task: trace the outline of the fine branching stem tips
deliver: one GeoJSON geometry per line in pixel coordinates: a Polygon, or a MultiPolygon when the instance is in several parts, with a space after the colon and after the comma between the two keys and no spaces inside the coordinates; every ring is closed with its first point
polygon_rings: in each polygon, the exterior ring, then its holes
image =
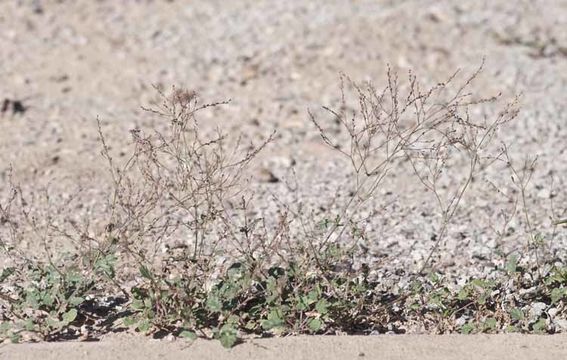
{"type": "Polygon", "coordinates": [[[183,238],[190,235],[193,249],[188,256],[193,260],[208,258],[217,247],[219,242],[229,237],[223,232],[226,224],[232,221],[231,215],[226,213],[226,202],[237,200],[243,190],[240,181],[245,169],[256,155],[273,139],[273,134],[260,144],[248,146],[245,150],[240,137],[230,144],[226,135],[219,128],[208,135],[204,134],[196,115],[204,109],[226,105],[227,101],[201,105],[195,92],[173,88],[172,95],[168,96],[159,90],[163,102],[159,108],[144,109],[170,121],[167,133],[155,132],[147,135],[139,129],[131,131],[134,144],[134,153],[120,169],[114,164],[101,130],[103,154],[107,160],[115,183],[111,206],[111,217],[108,223],[113,225],[108,237],[120,239],[129,239],[128,252],[146,262],[146,253],[149,243],[153,244],[154,256],[159,244],[167,238],[183,238]]]}
{"type": "MultiPolygon", "coordinates": [[[[481,106],[498,102],[499,96],[476,99],[468,89],[482,71],[483,64],[460,84],[456,84],[459,72],[452,75],[446,81],[425,89],[419,82],[414,74],[410,72],[403,91],[397,74],[388,69],[386,86],[380,91],[371,84],[359,85],[345,75],[341,75],[341,111],[335,111],[325,107],[333,119],[346,130],[346,145],[341,144],[341,139],[333,139],[330,131],[326,130],[323,123],[310,112],[310,117],[325,144],[349,160],[355,185],[354,195],[345,204],[336,224],[340,224],[357,212],[361,205],[373,196],[391,170],[409,163],[416,179],[431,192],[438,207],[441,220],[434,243],[429,254],[424,260],[419,272],[426,270],[432,258],[446,238],[449,226],[474,178],[480,176],[491,164],[502,159],[504,152],[498,149],[498,131],[518,115],[518,99],[513,100],[491,118],[479,115],[471,115],[481,106]],[[358,108],[347,114],[348,105],[345,99],[345,84],[354,89],[358,98],[358,108]],[[442,178],[448,176],[460,180],[451,191],[444,191],[440,185],[442,178]],[[454,166],[458,161],[468,164],[464,177],[460,174],[462,167],[454,166]]],[[[340,236],[345,228],[335,225],[328,230],[324,243],[335,235],[340,236]]]]}

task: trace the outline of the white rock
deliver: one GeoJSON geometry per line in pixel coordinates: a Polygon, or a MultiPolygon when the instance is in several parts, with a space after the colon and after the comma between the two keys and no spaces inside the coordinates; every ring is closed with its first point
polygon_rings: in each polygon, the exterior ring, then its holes
{"type": "Polygon", "coordinates": [[[565,331],[567,331],[567,319],[555,319],[553,322],[558,330],[565,331]]]}
{"type": "Polygon", "coordinates": [[[529,312],[530,316],[531,319],[535,319],[539,318],[547,306],[545,303],[541,302],[536,302],[532,304],[529,312]]]}

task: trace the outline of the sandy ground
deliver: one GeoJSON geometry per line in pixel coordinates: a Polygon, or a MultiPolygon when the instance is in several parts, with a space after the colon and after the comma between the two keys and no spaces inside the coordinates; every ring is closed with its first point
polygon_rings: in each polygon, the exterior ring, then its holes
{"type": "Polygon", "coordinates": [[[567,355],[567,339],[565,335],[545,336],[498,335],[494,336],[481,335],[463,336],[395,336],[337,337],[305,336],[274,339],[255,340],[237,346],[229,350],[225,349],[217,342],[199,340],[190,345],[182,342],[150,341],[133,338],[123,338],[119,340],[108,339],[95,343],[52,343],[17,345],[7,345],[0,348],[0,358],[8,360],[41,359],[45,360],[98,359],[179,359],[260,359],[265,360],[280,359],[301,360],[326,359],[330,360],[349,359],[379,359],[383,360],[406,359],[438,360],[459,359],[483,360],[494,359],[502,360],[509,359],[521,360],[554,359],[564,359],[567,355]]]}
{"type": "MultiPolygon", "coordinates": [[[[221,125],[227,132],[241,132],[257,142],[276,129],[278,139],[263,153],[256,166],[284,180],[292,163],[301,185],[299,197],[314,209],[327,208],[349,184],[349,167],[329,154],[308,119],[307,109],[311,109],[324,120],[333,120],[318,110],[322,105],[336,107],[340,98],[338,75],[342,71],[357,81],[372,80],[380,89],[384,84],[387,64],[404,76],[410,68],[426,84],[443,81],[458,68],[468,75],[486,58],[485,71],[471,86],[471,91],[481,97],[503,93],[503,101],[521,93],[521,116],[501,133],[517,162],[528,156],[539,156],[537,171],[528,190],[528,203],[535,227],[549,238],[550,249],[560,259],[564,258],[566,236],[551,227],[552,219],[565,216],[565,183],[567,126],[565,109],[567,76],[566,1],[345,1],[207,1],[198,4],[186,1],[3,1],[0,5],[1,76],[0,99],[19,100],[27,111],[15,114],[12,107],[0,116],[0,173],[5,177],[10,165],[24,186],[33,191],[49,183],[54,207],[78,184],[88,191],[73,213],[96,223],[103,212],[96,207],[105,201],[103,188],[108,181],[95,124],[98,117],[118,161],[131,152],[129,129],[165,128],[166,124],[140,109],[156,100],[155,84],[169,90],[174,84],[198,91],[205,102],[231,99],[230,105],[201,116],[203,126],[221,125]]],[[[368,220],[368,262],[379,267],[415,269],[429,252],[440,223],[432,196],[415,179],[394,171],[367,211],[381,214],[368,220]]],[[[501,240],[494,233],[504,225],[499,213],[511,209],[486,186],[485,180],[500,184],[510,179],[508,173],[495,166],[471,189],[438,263],[452,273],[479,275],[499,263],[493,256],[497,247],[500,253],[522,252],[527,242],[522,216],[514,219],[501,240]]],[[[258,216],[275,219],[274,193],[289,203],[294,201],[284,182],[264,184],[260,175],[251,185],[258,193],[258,216]]],[[[488,108],[486,116],[494,116],[499,107],[488,108]]],[[[33,250],[34,244],[19,244],[33,250]]]]}
{"type": "MultiPolygon", "coordinates": [[[[0,100],[21,101],[24,113],[11,105],[0,116],[0,190],[5,191],[7,171],[11,165],[24,188],[34,191],[48,184],[54,193],[52,206],[63,203],[66,195],[80,183],[86,190],[81,207],[66,209],[96,223],[98,205],[105,202],[103,189],[108,180],[96,131],[97,116],[118,159],[129,151],[128,129],[166,126],[140,109],[155,100],[154,84],[168,88],[175,84],[197,90],[205,101],[232,100],[229,106],[203,115],[204,126],[220,125],[228,131],[243,132],[257,140],[277,129],[279,138],[262,156],[259,165],[283,179],[291,163],[295,163],[306,201],[328,201],[349,175],[341,164],[328,154],[307,118],[307,110],[338,104],[338,74],[341,70],[357,81],[372,80],[382,87],[387,63],[404,75],[411,68],[424,82],[432,84],[445,79],[457,69],[473,72],[485,57],[485,70],[471,90],[487,97],[501,92],[504,98],[523,93],[521,116],[502,133],[515,157],[539,156],[538,169],[529,187],[528,200],[536,228],[548,237],[550,249],[559,262],[565,260],[567,236],[551,227],[552,219],[566,216],[567,188],[567,112],[567,0],[518,1],[340,0],[290,1],[244,0],[212,1],[29,1],[7,0],[0,3],[0,100]]],[[[132,339],[104,341],[100,343],[46,344],[1,347],[0,356],[7,359],[50,358],[138,358],[142,353],[151,358],[184,358],[193,352],[203,358],[222,356],[276,358],[289,354],[289,358],[362,358],[433,358],[565,358],[565,337],[446,337],[300,338],[260,341],[242,345],[228,353],[216,343],[200,342],[185,350],[182,345],[132,339]]],[[[371,206],[381,212],[369,222],[368,263],[381,269],[414,269],[429,252],[437,225],[431,198],[418,183],[394,176],[371,206]]],[[[497,243],[492,228],[499,225],[498,213],[507,207],[497,205],[493,195],[480,185],[468,196],[438,263],[455,276],[482,274],[500,264],[493,256],[497,247],[505,253],[524,250],[526,236],[521,217],[515,220],[502,243],[497,243]]],[[[258,177],[252,183],[263,200],[275,192],[286,199],[284,182],[266,184],[258,177]]],[[[510,175],[495,168],[486,174],[494,182],[507,180],[510,175]]],[[[259,204],[261,216],[273,214],[272,204],[259,204]]],[[[37,245],[21,243],[32,252],[37,245]]]]}
{"type": "MultiPolygon", "coordinates": [[[[276,129],[277,137],[256,165],[284,179],[292,162],[301,185],[299,197],[314,208],[326,208],[349,183],[349,168],[326,151],[307,115],[307,108],[326,119],[319,110],[322,105],[334,107],[340,98],[338,72],[344,72],[357,81],[372,80],[379,88],[383,87],[388,63],[403,76],[411,69],[427,85],[443,81],[458,68],[469,74],[485,59],[485,72],[472,84],[471,91],[481,97],[503,93],[503,101],[521,93],[522,114],[500,134],[519,163],[526,156],[539,156],[538,167],[528,190],[528,203],[535,227],[549,238],[549,244],[556,257],[564,258],[566,237],[551,227],[551,220],[565,215],[565,181],[567,134],[565,105],[567,77],[566,1],[368,1],[206,1],[197,6],[191,1],[5,1],[0,4],[1,75],[0,98],[21,101],[26,110],[24,114],[7,109],[0,118],[0,172],[5,176],[10,165],[22,183],[33,190],[49,184],[52,194],[67,194],[79,184],[88,190],[79,208],[72,211],[95,222],[101,217],[95,208],[105,201],[103,189],[108,179],[96,129],[96,118],[100,119],[117,160],[131,152],[128,129],[154,127],[162,130],[167,124],[141,110],[157,98],[152,84],[170,89],[174,84],[198,91],[205,102],[231,99],[230,105],[202,115],[202,126],[222,125],[224,131],[244,133],[257,142],[276,129]]],[[[416,180],[394,171],[367,211],[380,213],[367,223],[370,264],[414,269],[428,254],[439,225],[433,199],[416,180]]],[[[510,209],[486,187],[485,179],[500,185],[510,174],[496,167],[489,170],[465,200],[464,210],[459,213],[439,263],[457,273],[481,273],[497,264],[493,256],[496,247],[502,253],[522,251],[526,244],[525,226],[521,217],[512,221],[504,239],[496,239],[495,230],[504,224],[498,213],[510,209]]],[[[253,184],[258,193],[258,216],[274,219],[276,210],[270,201],[272,193],[291,203],[293,199],[283,182],[264,184],[259,176],[253,184]]],[[[54,207],[63,201],[64,196],[51,196],[54,207]]],[[[499,107],[487,109],[486,116],[494,116],[499,107]]]]}

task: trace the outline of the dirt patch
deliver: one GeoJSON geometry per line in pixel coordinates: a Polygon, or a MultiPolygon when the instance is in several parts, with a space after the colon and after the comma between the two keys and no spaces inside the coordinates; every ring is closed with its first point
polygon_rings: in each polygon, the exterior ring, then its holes
{"type": "Polygon", "coordinates": [[[291,360],[306,359],[382,359],[386,360],[405,359],[439,360],[458,359],[484,360],[495,359],[511,359],[524,360],[564,358],[567,354],[566,336],[561,335],[553,336],[489,335],[455,336],[417,336],[381,336],[359,337],[354,336],[296,337],[256,340],[247,342],[229,350],[223,348],[216,342],[200,341],[190,344],[179,341],[174,342],[149,340],[128,337],[118,338],[109,338],[97,343],[59,343],[12,345],[0,347],[0,357],[4,359],[17,360],[39,358],[47,360],[96,359],[110,358],[119,360],[137,358],[142,354],[145,359],[169,359],[173,360],[190,358],[207,359],[261,359],[266,360],[286,358],[291,360]]]}

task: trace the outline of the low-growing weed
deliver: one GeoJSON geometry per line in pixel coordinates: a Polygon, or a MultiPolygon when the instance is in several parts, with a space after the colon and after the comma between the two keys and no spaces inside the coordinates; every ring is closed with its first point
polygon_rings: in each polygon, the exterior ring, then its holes
{"type": "MultiPolygon", "coordinates": [[[[97,337],[101,333],[127,328],[156,337],[171,335],[190,340],[200,338],[217,339],[228,348],[248,337],[296,334],[337,334],[402,333],[416,328],[435,333],[559,332],[554,319],[566,316],[567,269],[548,265],[528,210],[522,213],[529,228],[529,249],[536,252],[537,266],[524,262],[514,253],[490,274],[457,282],[438,270],[433,257],[442,249],[452,223],[476,177],[497,161],[511,162],[505,147],[496,146],[498,130],[517,116],[516,100],[490,118],[474,118],[472,108],[496,102],[497,98],[473,98],[468,89],[480,69],[450,92],[458,74],[426,90],[412,73],[403,87],[395,73],[388,71],[388,83],[383,90],[342,77],[340,110],[325,109],[342,133],[332,131],[312,113],[310,117],[324,143],[350,163],[349,194],[329,213],[310,213],[301,209],[302,203],[278,204],[279,219],[266,219],[249,214],[255,200],[244,174],[255,157],[274,140],[272,135],[256,145],[243,136],[232,138],[220,130],[204,133],[197,114],[226,103],[201,104],[195,92],[174,89],[170,96],[158,90],[163,102],[156,108],[146,109],[169,124],[167,132],[132,130],[133,152],[122,164],[116,161],[99,122],[99,136],[112,181],[102,228],[76,225],[76,221],[34,211],[42,203],[27,201],[21,189],[10,180],[9,191],[0,204],[1,245],[6,265],[0,275],[0,337],[14,341],[97,337]],[[416,269],[401,269],[405,278],[390,286],[375,275],[378,271],[363,261],[358,241],[367,236],[359,210],[372,201],[388,176],[398,167],[404,167],[428,190],[439,212],[437,230],[429,253],[422,258],[416,269]],[[44,258],[31,256],[20,249],[21,240],[32,237],[45,252],[44,258]],[[346,86],[353,88],[359,109],[347,111],[346,86]],[[74,250],[65,255],[51,240],[61,238],[71,241],[74,250]],[[455,188],[446,188],[447,176],[457,179],[455,188]]],[[[526,186],[532,175],[511,167],[523,206],[527,209],[526,186]]]]}

